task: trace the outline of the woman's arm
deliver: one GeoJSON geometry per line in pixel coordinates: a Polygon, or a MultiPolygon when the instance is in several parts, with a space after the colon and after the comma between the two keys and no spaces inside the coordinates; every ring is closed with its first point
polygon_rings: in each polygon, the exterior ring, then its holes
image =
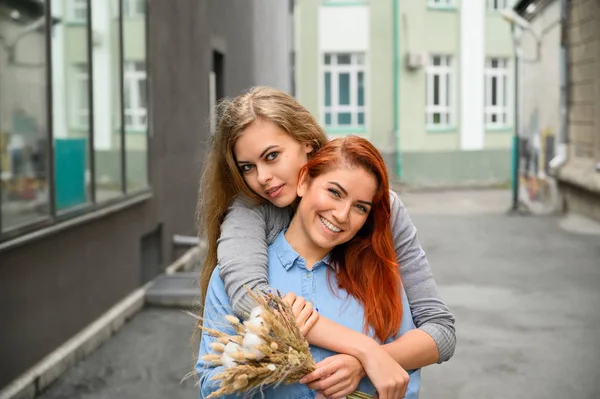
{"type": "Polygon", "coordinates": [[[373,374],[374,370],[367,370],[368,365],[373,363],[373,357],[382,357],[382,350],[386,353],[405,370],[414,370],[437,362],[439,357],[436,343],[430,335],[418,329],[408,331],[392,343],[381,345],[373,339],[363,334],[343,326],[321,316],[310,330],[306,336],[309,343],[335,352],[347,354],[355,357],[360,360],[369,376],[373,374]]]}
{"type": "MultiPolygon", "coordinates": [[[[223,284],[218,275],[217,269],[212,275],[206,296],[203,317],[203,326],[209,328],[215,329],[230,334],[235,334],[235,331],[230,327],[225,328],[224,316],[230,313],[230,303],[224,289],[223,284]]],[[[220,383],[211,379],[225,369],[221,366],[215,367],[201,359],[205,355],[214,353],[210,347],[211,343],[216,342],[216,338],[209,336],[206,332],[202,331],[202,335],[200,343],[198,360],[196,364],[196,371],[200,379],[199,390],[200,398],[202,399],[207,397],[212,393],[220,389],[220,383]]],[[[239,398],[241,396],[235,395],[226,395],[220,397],[227,399],[239,398]]]]}
{"type": "Polygon", "coordinates": [[[269,204],[255,206],[240,198],[236,198],[230,207],[221,226],[221,234],[218,242],[217,255],[220,266],[220,276],[224,283],[226,291],[231,301],[234,311],[240,314],[248,314],[255,305],[244,286],[256,291],[263,291],[269,290],[267,249],[269,244],[275,239],[278,233],[286,227],[289,222],[290,210],[277,208],[269,204]]]}
{"type": "MultiPolygon", "coordinates": [[[[454,353],[456,340],[454,323],[455,319],[441,298],[425,253],[418,242],[416,229],[412,222],[404,205],[396,193],[390,190],[391,202],[391,224],[395,250],[400,267],[402,282],[405,289],[415,325],[418,329],[431,337],[435,343],[438,351],[437,362],[441,363],[450,359],[454,353]]],[[[418,335],[420,340],[426,341],[424,336],[418,335]]],[[[411,333],[412,337],[418,333],[411,333]]]]}

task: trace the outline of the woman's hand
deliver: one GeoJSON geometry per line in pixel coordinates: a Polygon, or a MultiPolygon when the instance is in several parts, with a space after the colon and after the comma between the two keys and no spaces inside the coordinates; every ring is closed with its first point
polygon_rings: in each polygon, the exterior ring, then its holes
{"type": "Polygon", "coordinates": [[[401,399],[405,397],[407,387],[409,380],[409,375],[379,344],[373,341],[373,345],[364,348],[360,360],[365,371],[377,391],[379,399],[401,399]]]}
{"type": "Polygon", "coordinates": [[[366,375],[359,360],[352,356],[344,354],[339,354],[327,358],[316,364],[316,370],[301,379],[300,383],[307,384],[308,388],[318,391],[327,398],[332,399],[342,398],[355,391],[362,378],[366,375]]]}
{"type": "Polygon", "coordinates": [[[296,296],[293,292],[289,292],[282,300],[290,306],[291,306],[293,313],[296,318],[296,322],[303,336],[306,336],[319,319],[319,314],[317,310],[313,308],[312,303],[308,302],[301,296],[296,296]]]}

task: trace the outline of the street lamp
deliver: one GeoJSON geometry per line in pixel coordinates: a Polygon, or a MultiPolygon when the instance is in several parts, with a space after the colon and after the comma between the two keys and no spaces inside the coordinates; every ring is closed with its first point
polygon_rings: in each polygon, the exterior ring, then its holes
{"type": "MultiPolygon", "coordinates": [[[[536,45],[536,56],[535,60],[527,60],[531,62],[536,62],[540,59],[541,41],[539,37],[531,28],[531,24],[519,15],[512,9],[505,9],[501,11],[501,15],[511,26],[511,30],[513,38],[514,56],[515,60],[514,71],[514,90],[515,94],[514,101],[514,125],[512,169],[513,186],[512,189],[512,201],[511,212],[519,212],[519,180],[520,158],[520,139],[519,135],[520,123],[520,109],[519,100],[520,96],[519,79],[519,63],[521,58],[520,37],[517,27],[532,34],[534,37],[536,45]]],[[[533,9],[528,8],[528,12],[533,12],[533,9]]]]}

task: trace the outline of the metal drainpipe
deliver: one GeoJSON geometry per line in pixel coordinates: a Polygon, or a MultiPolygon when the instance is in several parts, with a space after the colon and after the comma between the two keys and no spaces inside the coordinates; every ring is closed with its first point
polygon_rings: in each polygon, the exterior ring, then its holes
{"type": "Polygon", "coordinates": [[[556,154],[554,158],[550,162],[551,169],[559,168],[567,162],[568,158],[568,77],[567,42],[568,38],[567,34],[568,30],[567,22],[568,14],[568,0],[560,0],[561,40],[561,45],[560,66],[561,70],[560,83],[560,111],[561,123],[556,154]]]}

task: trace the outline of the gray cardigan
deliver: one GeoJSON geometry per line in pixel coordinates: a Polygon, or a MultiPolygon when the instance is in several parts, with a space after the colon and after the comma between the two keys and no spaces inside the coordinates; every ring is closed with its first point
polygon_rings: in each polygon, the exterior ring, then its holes
{"type": "MultiPolygon", "coordinates": [[[[269,290],[267,264],[267,249],[281,231],[289,225],[293,212],[291,208],[278,208],[270,204],[253,206],[240,198],[236,198],[230,207],[221,227],[221,235],[218,241],[218,260],[220,267],[220,274],[234,309],[239,312],[249,312],[253,305],[243,284],[254,290],[269,290]]],[[[418,242],[416,229],[411,220],[403,203],[395,192],[390,191],[392,215],[391,224],[397,258],[399,264],[402,281],[416,327],[430,335],[436,343],[439,351],[439,364],[452,358],[455,348],[456,340],[453,316],[441,298],[425,253],[418,242]]]]}

